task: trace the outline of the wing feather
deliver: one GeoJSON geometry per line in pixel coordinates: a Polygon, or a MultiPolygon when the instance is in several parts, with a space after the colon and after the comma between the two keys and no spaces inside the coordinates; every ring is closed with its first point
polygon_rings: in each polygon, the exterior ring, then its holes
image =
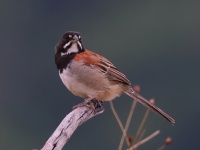
{"type": "Polygon", "coordinates": [[[99,63],[104,64],[100,66],[104,67],[104,70],[107,70],[106,73],[107,76],[110,80],[117,81],[130,85],[131,84],[129,80],[128,80],[124,74],[117,70],[117,69],[112,63],[107,61],[103,59],[102,60],[101,58],[99,63]]]}
{"type": "Polygon", "coordinates": [[[77,54],[74,58],[75,60],[83,63],[90,66],[98,69],[103,73],[109,78],[109,80],[113,81],[117,81],[122,83],[130,85],[131,84],[129,80],[127,79],[125,75],[118,70],[117,69],[111,62],[102,56],[99,55],[88,50],[84,50],[86,51],[77,54]]]}

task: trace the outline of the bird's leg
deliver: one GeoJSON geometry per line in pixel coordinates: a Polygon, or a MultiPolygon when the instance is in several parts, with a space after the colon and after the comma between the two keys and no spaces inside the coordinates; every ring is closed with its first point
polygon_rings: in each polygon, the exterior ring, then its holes
{"type": "Polygon", "coordinates": [[[85,106],[93,110],[94,113],[98,112],[102,110],[103,110],[103,102],[98,100],[94,98],[87,98],[89,99],[85,99],[84,102],[78,104],[74,106],[73,105],[73,109],[77,109],[76,108],[85,106]]]}
{"type": "Polygon", "coordinates": [[[104,105],[103,101],[95,100],[97,99],[92,99],[90,102],[94,103],[93,107],[94,105],[94,111],[95,113],[100,111],[104,109],[103,107],[104,105]]]}
{"type": "MultiPolygon", "coordinates": [[[[72,109],[76,109],[76,108],[85,106],[89,107],[89,104],[88,103],[94,98],[88,98],[83,100],[85,101],[74,106],[73,107],[72,109]]],[[[90,107],[91,107],[91,106],[90,105],[90,107]]]]}

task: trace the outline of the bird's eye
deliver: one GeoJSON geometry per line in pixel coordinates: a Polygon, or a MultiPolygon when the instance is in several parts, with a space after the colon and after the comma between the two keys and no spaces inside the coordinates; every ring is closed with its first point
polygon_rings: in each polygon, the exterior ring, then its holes
{"type": "Polygon", "coordinates": [[[79,34],[78,38],[81,39],[81,36],[79,34]]]}
{"type": "Polygon", "coordinates": [[[72,35],[69,35],[69,38],[72,38],[72,35]]]}

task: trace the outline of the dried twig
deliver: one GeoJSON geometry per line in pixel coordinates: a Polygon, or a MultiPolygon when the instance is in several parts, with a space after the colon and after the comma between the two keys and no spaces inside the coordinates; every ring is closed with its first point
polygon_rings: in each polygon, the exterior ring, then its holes
{"type": "MultiPolygon", "coordinates": [[[[141,132],[141,133],[138,138],[137,141],[140,141],[144,136],[146,132],[146,129],[143,129],[141,132]]],[[[137,143],[137,142],[136,141],[136,143],[137,143]]]]}
{"type": "Polygon", "coordinates": [[[172,142],[172,138],[171,137],[167,137],[164,144],[159,147],[158,150],[165,150],[167,146],[168,144],[169,146],[172,142]]]}
{"type": "MultiPolygon", "coordinates": [[[[112,101],[108,102],[110,103],[110,106],[113,113],[119,125],[124,137],[126,137],[127,137],[126,131],[125,130],[119,117],[115,109],[114,105],[112,101]]],[[[126,138],[127,140],[126,139],[127,145],[130,145],[130,143],[127,138],[126,138]]]]}
{"type": "Polygon", "coordinates": [[[150,109],[147,109],[143,118],[140,125],[138,130],[137,131],[135,138],[135,142],[139,141],[138,140],[138,138],[141,132],[145,122],[148,116],[150,109]]]}
{"type": "Polygon", "coordinates": [[[87,121],[89,119],[103,112],[104,110],[103,105],[96,107],[98,103],[97,101],[93,100],[89,102],[88,102],[86,106],[79,107],[75,109],[71,112],[65,117],[57,128],[48,140],[44,146],[41,150],[61,150],[71,136],[77,128],[79,126],[83,123],[87,121]]]}
{"type": "MultiPolygon", "coordinates": [[[[127,131],[129,127],[132,116],[137,103],[137,102],[135,99],[132,103],[131,109],[130,109],[129,113],[125,126],[125,131],[127,134],[127,131]]],[[[118,150],[122,150],[123,145],[124,141],[124,139],[127,137],[123,135],[125,134],[123,134],[121,138],[120,143],[118,149],[118,150]]]]}
{"type": "Polygon", "coordinates": [[[122,130],[123,134],[125,134],[126,137],[126,132],[124,132],[124,128],[120,119],[116,111],[112,101],[108,102],[110,103],[110,106],[113,113],[119,125],[121,130],[122,130]]]}
{"type": "Polygon", "coordinates": [[[127,149],[128,150],[134,150],[135,149],[146,142],[153,138],[161,132],[158,130],[156,131],[144,139],[138,142],[134,145],[127,149]]]}
{"type": "MultiPolygon", "coordinates": [[[[138,128],[135,138],[134,142],[135,140],[136,144],[139,139],[139,136],[146,121],[149,114],[150,110],[148,107],[143,118],[139,127],[139,130],[138,128]]],[[[153,104],[155,103],[155,100],[153,99],[148,100],[153,104]]]]}

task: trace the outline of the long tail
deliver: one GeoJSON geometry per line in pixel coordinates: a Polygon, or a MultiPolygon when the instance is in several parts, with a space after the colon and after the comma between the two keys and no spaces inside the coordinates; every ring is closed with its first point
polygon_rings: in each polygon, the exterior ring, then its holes
{"type": "Polygon", "coordinates": [[[170,123],[175,124],[175,120],[170,116],[159,108],[153,104],[151,103],[147,100],[137,93],[131,88],[127,91],[124,91],[124,92],[135,100],[136,100],[148,108],[149,108],[163,117],[170,122],[170,123]]]}

